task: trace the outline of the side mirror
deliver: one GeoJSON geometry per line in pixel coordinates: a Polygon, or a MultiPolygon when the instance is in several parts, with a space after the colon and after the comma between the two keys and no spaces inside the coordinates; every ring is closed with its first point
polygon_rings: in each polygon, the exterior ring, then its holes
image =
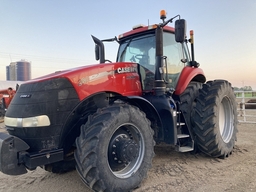
{"type": "Polygon", "coordinates": [[[95,58],[98,62],[99,58],[99,47],[96,43],[95,45],[95,58]]]}
{"type": "Polygon", "coordinates": [[[105,56],[104,45],[102,41],[92,35],[93,40],[95,44],[95,56],[96,60],[100,60],[100,63],[105,63],[105,56]]]}
{"type": "Polygon", "coordinates": [[[178,19],[180,20],[176,20],[175,23],[175,38],[176,42],[183,43],[186,37],[186,21],[183,19],[178,19]]]}

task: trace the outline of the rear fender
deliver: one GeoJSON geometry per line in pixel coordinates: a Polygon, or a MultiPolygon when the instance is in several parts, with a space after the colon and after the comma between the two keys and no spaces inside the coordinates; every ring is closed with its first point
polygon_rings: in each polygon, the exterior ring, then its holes
{"type": "Polygon", "coordinates": [[[198,68],[188,67],[184,67],[181,73],[175,90],[175,94],[178,95],[182,94],[184,92],[188,85],[191,81],[195,81],[203,83],[206,81],[206,78],[202,69],[198,68]]]}

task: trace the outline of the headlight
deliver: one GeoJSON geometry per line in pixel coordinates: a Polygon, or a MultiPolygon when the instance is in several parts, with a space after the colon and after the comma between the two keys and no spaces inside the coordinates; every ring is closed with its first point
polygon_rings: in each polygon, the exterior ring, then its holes
{"type": "Polygon", "coordinates": [[[4,122],[6,126],[15,127],[37,127],[48,126],[50,125],[50,121],[48,116],[44,115],[42,115],[40,116],[31,117],[25,118],[14,118],[6,117],[4,118],[4,122]]]}

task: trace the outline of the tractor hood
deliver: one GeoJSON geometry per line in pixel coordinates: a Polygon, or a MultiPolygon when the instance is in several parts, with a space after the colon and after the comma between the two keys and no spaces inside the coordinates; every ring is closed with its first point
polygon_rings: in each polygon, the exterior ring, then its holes
{"type": "Polygon", "coordinates": [[[73,73],[77,73],[79,71],[87,71],[91,69],[97,68],[99,64],[92,64],[90,65],[89,65],[73,68],[60,71],[55,71],[57,72],[51,73],[37,78],[31,79],[33,80],[26,81],[26,83],[37,82],[46,80],[54,78],[62,77],[66,77],[73,74],[73,73]]]}
{"type": "Polygon", "coordinates": [[[28,81],[24,84],[36,83],[40,83],[40,82],[58,78],[65,78],[69,80],[75,89],[80,99],[81,100],[88,96],[97,92],[106,91],[119,93],[123,95],[141,95],[141,85],[139,76],[138,71],[138,64],[127,62],[118,62],[116,63],[108,63],[89,65],[75,68],[66,70],[60,71],[28,81]]]}

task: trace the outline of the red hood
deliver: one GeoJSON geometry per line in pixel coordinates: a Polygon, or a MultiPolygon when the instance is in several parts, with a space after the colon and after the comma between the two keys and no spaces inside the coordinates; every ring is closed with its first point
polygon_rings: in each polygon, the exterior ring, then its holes
{"type": "Polygon", "coordinates": [[[72,84],[76,90],[78,94],[80,99],[83,99],[89,95],[99,92],[104,91],[111,92],[115,92],[124,95],[139,95],[142,93],[140,79],[137,71],[137,67],[138,67],[136,63],[124,62],[120,62],[116,63],[108,63],[89,65],[84,66],[57,72],[48,75],[33,79],[23,84],[35,83],[56,78],[67,78],[72,84]]]}
{"type": "Polygon", "coordinates": [[[76,73],[80,71],[87,71],[94,68],[100,66],[98,65],[103,65],[101,64],[90,64],[92,65],[87,65],[79,67],[69,69],[60,71],[57,71],[53,73],[36,78],[35,78],[31,80],[25,82],[27,83],[36,82],[50,79],[55,78],[62,77],[66,77],[75,72],[76,73]]]}

